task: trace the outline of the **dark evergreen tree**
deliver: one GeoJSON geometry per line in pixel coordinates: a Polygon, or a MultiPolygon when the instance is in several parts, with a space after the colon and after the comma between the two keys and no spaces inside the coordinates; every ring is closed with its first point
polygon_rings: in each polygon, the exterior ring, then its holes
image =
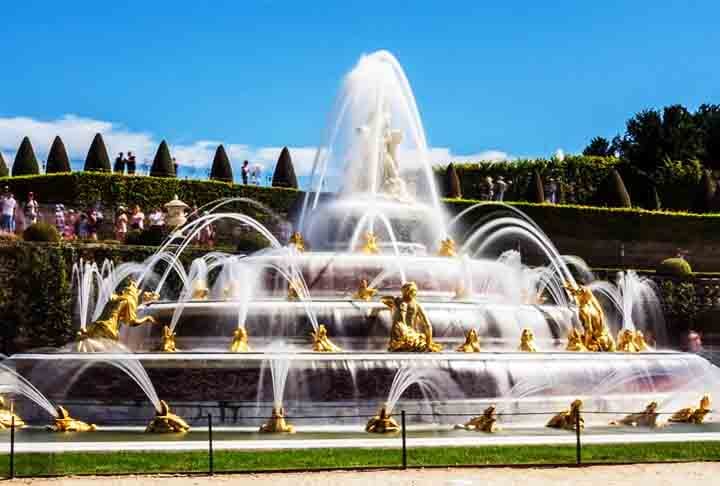
{"type": "Polygon", "coordinates": [[[446,194],[451,198],[462,198],[462,193],[460,180],[457,173],[456,169],[454,168],[454,164],[450,163],[446,169],[445,180],[446,194]]]}
{"type": "Polygon", "coordinates": [[[175,177],[175,171],[173,162],[170,154],[169,147],[164,139],[160,144],[156,153],[150,172],[150,176],[157,177],[175,177]]]}
{"type": "Polygon", "coordinates": [[[231,165],[228,157],[223,145],[221,143],[217,148],[212,165],[210,179],[228,182],[233,182],[233,174],[231,165]]]}
{"type": "Polygon", "coordinates": [[[588,146],[583,150],[583,155],[588,156],[596,156],[605,157],[613,155],[611,151],[611,143],[606,139],[602,137],[594,137],[590,142],[588,146]]]}
{"type": "Polygon", "coordinates": [[[537,171],[534,171],[532,179],[531,179],[527,189],[525,199],[530,202],[537,203],[541,203],[545,202],[545,197],[543,183],[542,179],[540,175],[537,171]]]}
{"type": "Polygon", "coordinates": [[[110,172],[111,168],[109,156],[103,139],[101,134],[97,133],[94,138],[88,151],[84,167],[84,171],[91,171],[110,172]]]}
{"type": "Polygon", "coordinates": [[[697,213],[704,213],[709,212],[712,210],[716,189],[709,171],[705,170],[700,180],[692,206],[692,210],[697,213]]]}
{"type": "Polygon", "coordinates": [[[600,185],[595,198],[595,204],[608,207],[623,207],[628,208],[632,207],[631,199],[626,187],[620,174],[616,169],[612,169],[608,175],[600,185]]]}
{"type": "Polygon", "coordinates": [[[39,174],[39,166],[31,143],[28,137],[24,137],[16,154],[12,169],[12,176],[29,175],[34,175],[39,174]]]}
{"type": "Polygon", "coordinates": [[[699,128],[701,132],[702,144],[702,154],[700,159],[704,166],[712,170],[720,170],[720,105],[713,105],[703,104],[698,109],[695,115],[696,119],[696,124],[699,128]]]}
{"type": "Polygon", "coordinates": [[[63,142],[59,136],[56,136],[53,142],[48,155],[46,169],[46,174],[54,173],[71,172],[70,160],[63,142]]]}
{"type": "Polygon", "coordinates": [[[5,177],[9,176],[9,171],[1,152],[0,153],[0,177],[5,177]]]}
{"type": "Polygon", "coordinates": [[[289,151],[287,147],[284,147],[281,152],[274,173],[272,181],[272,186],[277,187],[281,187],[298,188],[297,180],[289,151]]]}

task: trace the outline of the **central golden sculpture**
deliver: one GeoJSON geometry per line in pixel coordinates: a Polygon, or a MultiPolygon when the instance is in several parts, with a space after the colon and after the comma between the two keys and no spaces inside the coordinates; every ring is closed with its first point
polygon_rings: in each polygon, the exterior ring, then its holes
{"type": "Polygon", "coordinates": [[[105,306],[99,319],[87,326],[87,328],[78,332],[77,352],[100,352],[108,350],[119,338],[119,333],[121,324],[134,327],[146,324],[156,324],[155,318],[151,316],[146,316],[138,319],[137,310],[140,294],[135,281],[130,280],[127,286],[121,294],[113,293],[105,306]]]}
{"type": "Polygon", "coordinates": [[[474,329],[470,329],[466,334],[465,342],[457,348],[457,352],[472,353],[476,353],[481,352],[480,342],[477,331],[474,329]]]}
{"type": "Polygon", "coordinates": [[[6,405],[4,397],[0,396],[0,430],[10,428],[14,426],[16,428],[20,428],[25,426],[25,421],[14,412],[14,404],[11,400],[9,408],[6,408],[6,405]]]}
{"type": "Polygon", "coordinates": [[[354,299],[365,301],[367,302],[372,300],[372,298],[378,293],[377,289],[370,287],[367,279],[361,279],[357,292],[353,296],[354,299]]]}
{"type": "Polygon", "coordinates": [[[365,430],[369,433],[378,433],[382,434],[399,432],[401,426],[389,414],[385,405],[383,405],[379,410],[377,415],[373,417],[367,422],[365,430]]]}
{"type": "Polygon", "coordinates": [[[176,333],[171,330],[170,326],[163,326],[163,332],[161,344],[160,351],[165,352],[172,353],[177,352],[176,341],[175,342],[176,333]]]}
{"type": "Polygon", "coordinates": [[[707,414],[711,411],[710,407],[711,405],[710,396],[706,393],[701,399],[698,408],[690,407],[684,408],[676,412],[670,417],[669,422],[680,423],[699,424],[703,423],[707,414]]]}
{"type": "Polygon", "coordinates": [[[319,324],[317,331],[311,332],[312,342],[312,347],[313,351],[318,352],[341,352],[342,350],[339,346],[335,345],[329,338],[327,332],[326,326],[323,324],[319,324]]]}
{"type": "Polygon", "coordinates": [[[583,352],[588,351],[584,344],[581,332],[573,326],[570,331],[568,335],[568,339],[566,347],[566,351],[577,352],[583,352]]]}
{"type": "Polygon", "coordinates": [[[418,290],[417,285],[413,282],[407,282],[401,288],[401,297],[383,296],[381,302],[391,310],[392,316],[392,324],[390,340],[388,348],[389,352],[438,352],[442,350],[442,346],[434,342],[432,326],[423,308],[416,299],[418,290]]]}
{"type": "Polygon", "coordinates": [[[582,406],[582,400],[576,399],[571,404],[569,410],[564,410],[559,413],[550,419],[550,420],[545,426],[551,428],[556,428],[568,430],[576,430],[576,423],[579,423],[581,429],[584,429],[584,421],[582,417],[580,417],[580,410],[582,406]]]}
{"type": "Polygon", "coordinates": [[[573,297],[578,307],[578,316],[583,328],[583,344],[588,351],[597,352],[610,352],[615,351],[615,343],[606,326],[604,313],[597,299],[589,288],[580,286],[574,286],[566,283],[564,287],[573,297]]]}
{"type": "Polygon", "coordinates": [[[659,427],[657,420],[659,414],[657,411],[658,405],[656,401],[651,401],[646,407],[643,412],[630,414],[620,420],[611,422],[611,425],[625,425],[635,427],[645,427],[654,428],[659,427]]]}
{"type": "Polygon", "coordinates": [[[377,236],[371,231],[369,231],[364,234],[364,243],[361,248],[361,252],[367,255],[371,255],[381,253],[377,244],[377,236]]]}
{"type": "Polygon", "coordinates": [[[456,250],[456,246],[455,242],[452,238],[448,237],[440,241],[440,247],[438,251],[438,256],[449,257],[453,257],[457,256],[456,250]]]}
{"type": "Polygon", "coordinates": [[[636,348],[638,352],[644,352],[649,350],[650,346],[648,345],[642,332],[638,330],[634,334],[634,343],[636,348]]]}
{"type": "Polygon", "coordinates": [[[534,335],[533,331],[529,328],[524,328],[521,333],[519,350],[525,352],[537,352],[534,340],[534,335]]]}
{"type": "Polygon", "coordinates": [[[96,425],[83,422],[72,418],[64,407],[58,405],[57,410],[57,417],[55,418],[54,425],[48,426],[47,430],[54,432],[91,432],[97,429],[96,425]]]}
{"type": "Polygon", "coordinates": [[[249,345],[247,329],[246,331],[245,327],[240,326],[234,331],[232,341],[230,345],[229,351],[233,353],[249,352],[251,349],[249,345]]]}
{"type": "Polygon", "coordinates": [[[473,418],[464,424],[455,426],[456,429],[472,430],[489,433],[493,433],[499,431],[500,429],[497,425],[496,405],[492,405],[484,410],[482,415],[473,418]]]}
{"type": "Polygon", "coordinates": [[[160,400],[160,410],[156,411],[156,415],[146,428],[145,433],[183,433],[189,431],[190,427],[181,417],[172,413],[168,405],[164,400],[160,400]]]}
{"type": "Polygon", "coordinates": [[[271,417],[267,423],[261,425],[258,432],[265,433],[288,433],[292,434],[295,433],[295,427],[287,423],[284,417],[284,408],[277,406],[273,407],[271,417]]]}
{"type": "Polygon", "coordinates": [[[292,233],[292,234],[289,240],[289,244],[294,247],[300,253],[305,252],[305,243],[303,237],[300,232],[296,231],[292,233]]]}

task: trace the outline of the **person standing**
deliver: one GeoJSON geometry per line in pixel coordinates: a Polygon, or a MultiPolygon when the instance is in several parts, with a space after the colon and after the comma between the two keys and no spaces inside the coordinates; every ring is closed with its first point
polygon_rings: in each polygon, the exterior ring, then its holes
{"type": "Polygon", "coordinates": [[[502,176],[498,176],[498,177],[495,183],[495,187],[494,200],[499,201],[504,201],[504,195],[507,189],[508,185],[502,176]]]}
{"type": "Polygon", "coordinates": [[[17,204],[13,194],[9,192],[9,188],[5,186],[5,191],[0,202],[1,224],[1,230],[9,232],[14,232],[14,216],[17,204]]]}
{"type": "Polygon", "coordinates": [[[60,235],[64,234],[66,224],[64,208],[60,203],[55,206],[55,225],[57,230],[60,235]]]}
{"type": "Polygon", "coordinates": [[[140,205],[135,205],[130,219],[130,225],[131,229],[136,230],[144,230],[144,221],[145,217],[139,206],[140,205]]]}
{"type": "Polygon", "coordinates": [[[242,177],[242,181],[244,185],[247,185],[248,183],[250,172],[250,168],[249,163],[246,159],[243,163],[241,170],[242,177]]]}
{"type": "Polygon", "coordinates": [[[63,238],[66,240],[74,240],[76,236],[76,228],[77,220],[75,212],[73,209],[68,209],[68,218],[66,222],[65,227],[63,234],[63,238]]]}
{"type": "Polygon", "coordinates": [[[28,200],[25,204],[24,209],[24,213],[25,219],[24,228],[26,228],[33,224],[37,223],[38,220],[39,206],[38,202],[35,199],[33,192],[28,192],[28,200]]]}
{"type": "Polygon", "coordinates": [[[127,156],[128,155],[126,163],[127,167],[127,171],[128,175],[134,175],[136,172],[136,159],[135,154],[134,156],[132,152],[128,152],[127,156]]]}
{"type": "Polygon", "coordinates": [[[121,151],[118,156],[115,160],[113,170],[114,173],[123,174],[125,170],[126,160],[124,159],[124,155],[121,151]]]}
{"type": "Polygon", "coordinates": [[[118,209],[118,211],[115,223],[115,227],[116,239],[121,242],[125,242],[126,237],[128,228],[128,219],[125,208],[121,205],[118,209]]]}

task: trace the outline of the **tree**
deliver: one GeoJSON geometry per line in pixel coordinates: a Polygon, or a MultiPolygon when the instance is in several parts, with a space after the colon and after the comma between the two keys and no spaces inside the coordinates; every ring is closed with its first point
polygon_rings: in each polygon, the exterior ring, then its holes
{"type": "Polygon", "coordinates": [[[696,125],[700,131],[701,143],[701,154],[700,159],[703,165],[709,169],[714,170],[720,170],[720,105],[713,105],[703,104],[698,109],[695,115],[696,119],[696,125]]]}
{"type": "Polygon", "coordinates": [[[24,137],[16,154],[12,169],[12,176],[31,175],[39,174],[39,166],[31,143],[28,137],[24,137]]]}
{"type": "Polygon", "coordinates": [[[108,154],[104,141],[101,134],[97,133],[94,137],[90,147],[88,151],[84,167],[84,171],[91,171],[110,172],[111,170],[110,160],[108,154]]]}
{"type": "Polygon", "coordinates": [[[639,169],[649,172],[653,171],[663,160],[663,122],[660,113],[655,110],[644,110],[626,122],[626,133],[619,144],[621,153],[632,165],[639,169]]]}
{"type": "Polygon", "coordinates": [[[297,180],[289,151],[287,147],[284,147],[281,152],[277,162],[272,181],[272,186],[277,187],[281,187],[298,188],[297,180]]]}
{"type": "Polygon", "coordinates": [[[450,163],[446,169],[445,180],[446,189],[448,197],[453,198],[462,198],[462,193],[460,180],[457,173],[456,169],[454,168],[454,164],[450,163]]]}
{"type": "Polygon", "coordinates": [[[609,141],[603,137],[594,137],[590,142],[588,146],[583,150],[583,155],[588,156],[596,156],[605,157],[613,155],[613,152],[611,152],[611,145],[609,141]]]}
{"type": "Polygon", "coordinates": [[[0,153],[0,177],[6,177],[9,175],[9,171],[1,152],[0,153]]]}
{"type": "Polygon", "coordinates": [[[697,127],[695,118],[683,105],[672,105],[663,108],[663,143],[662,148],[664,155],[674,161],[684,161],[697,160],[701,154],[701,141],[700,132],[697,127]]]}
{"type": "Polygon", "coordinates": [[[54,173],[71,172],[70,161],[66,149],[62,140],[59,136],[56,136],[53,142],[47,158],[46,173],[54,173]]]}
{"type": "Polygon", "coordinates": [[[175,177],[175,170],[171,155],[170,154],[169,148],[165,140],[162,140],[157,150],[150,172],[150,176],[157,177],[175,177]]]}
{"type": "Polygon", "coordinates": [[[544,193],[543,182],[539,172],[534,171],[533,176],[529,184],[528,188],[526,192],[526,200],[530,202],[539,203],[545,202],[545,197],[544,193]]]}
{"type": "Polygon", "coordinates": [[[692,210],[697,213],[702,213],[711,212],[716,189],[713,183],[711,175],[709,171],[705,170],[700,180],[692,206],[692,210]]]}
{"type": "Polygon", "coordinates": [[[631,199],[623,180],[619,173],[616,169],[612,169],[604,181],[600,185],[596,197],[597,204],[609,207],[623,207],[628,208],[632,207],[631,199]]]}
{"type": "Polygon", "coordinates": [[[217,147],[211,170],[210,179],[217,180],[233,183],[233,174],[231,165],[228,157],[223,145],[222,144],[217,147]]]}

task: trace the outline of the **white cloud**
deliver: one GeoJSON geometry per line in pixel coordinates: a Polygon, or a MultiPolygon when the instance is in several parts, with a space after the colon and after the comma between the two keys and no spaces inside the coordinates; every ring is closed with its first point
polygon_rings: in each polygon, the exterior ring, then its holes
{"type": "MultiPolygon", "coordinates": [[[[0,149],[9,167],[13,163],[15,153],[24,135],[30,138],[39,160],[45,160],[54,137],[58,135],[62,138],[72,161],[83,161],[95,133],[102,133],[111,159],[119,152],[133,151],[139,162],[151,162],[160,140],[150,133],[132,131],[120,124],[87,118],[69,114],[57,119],[44,121],[26,117],[0,117],[0,149]]],[[[261,165],[266,172],[271,172],[283,147],[267,147],[232,142],[223,144],[237,172],[243,161],[248,159],[252,165],[261,165]]],[[[181,166],[205,170],[211,163],[217,146],[222,142],[215,140],[200,140],[189,144],[173,144],[169,140],[171,152],[181,166]]],[[[466,155],[455,154],[449,147],[433,147],[430,151],[430,164],[444,164],[454,161],[496,161],[513,159],[506,152],[492,150],[466,155]]],[[[314,146],[289,147],[297,175],[304,176],[311,173],[316,151],[314,146]]]]}

